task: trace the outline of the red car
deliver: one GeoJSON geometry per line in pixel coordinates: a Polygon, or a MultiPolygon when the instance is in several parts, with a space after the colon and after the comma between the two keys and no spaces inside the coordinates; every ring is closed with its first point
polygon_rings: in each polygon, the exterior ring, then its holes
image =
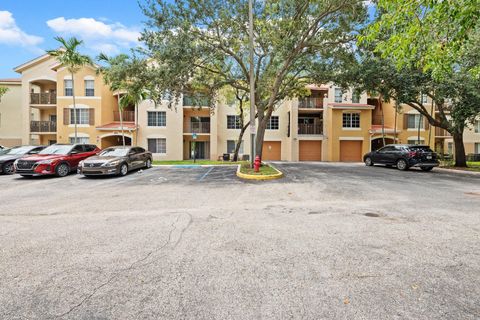
{"type": "Polygon", "coordinates": [[[99,152],[100,150],[97,146],[89,144],[54,144],[44,149],[35,155],[24,157],[15,161],[15,172],[23,176],[55,175],[61,177],[67,176],[71,172],[76,172],[79,162],[99,152]]]}

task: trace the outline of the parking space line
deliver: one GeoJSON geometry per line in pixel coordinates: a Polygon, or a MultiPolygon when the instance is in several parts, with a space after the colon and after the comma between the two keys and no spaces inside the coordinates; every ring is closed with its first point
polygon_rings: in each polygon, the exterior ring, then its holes
{"type": "Polygon", "coordinates": [[[215,167],[212,167],[199,178],[198,181],[202,181],[214,168],[215,167]]]}

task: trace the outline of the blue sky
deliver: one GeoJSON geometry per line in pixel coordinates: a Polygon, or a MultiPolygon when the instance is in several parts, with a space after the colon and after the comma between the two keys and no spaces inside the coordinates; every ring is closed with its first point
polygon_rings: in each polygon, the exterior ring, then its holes
{"type": "Polygon", "coordinates": [[[142,29],[145,18],[138,5],[137,0],[84,0],[80,1],[58,0],[39,1],[35,0],[0,0],[0,79],[20,76],[11,69],[44,53],[44,50],[59,47],[53,38],[57,35],[68,37],[75,36],[85,41],[82,51],[95,57],[100,52],[111,54],[128,51],[128,47],[136,46],[138,34],[142,29]]]}
{"type": "MultiPolygon", "coordinates": [[[[129,51],[130,47],[135,47],[138,43],[137,39],[146,19],[138,5],[137,0],[83,0],[79,1],[63,0],[0,0],[0,78],[18,77],[13,68],[40,55],[44,54],[45,50],[57,48],[58,44],[53,38],[58,35],[66,37],[74,36],[85,41],[81,51],[94,57],[103,52],[111,55],[129,51]]],[[[371,15],[374,10],[370,6],[371,15]]]]}

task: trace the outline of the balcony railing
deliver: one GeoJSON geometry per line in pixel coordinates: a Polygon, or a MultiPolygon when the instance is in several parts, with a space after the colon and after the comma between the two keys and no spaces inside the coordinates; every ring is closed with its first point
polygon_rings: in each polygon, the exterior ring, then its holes
{"type": "Polygon", "coordinates": [[[44,104],[53,105],[57,103],[57,97],[55,92],[50,92],[52,93],[30,93],[30,104],[44,104]]]}
{"type": "Polygon", "coordinates": [[[323,98],[301,98],[303,99],[299,99],[299,108],[315,108],[319,109],[323,108],[323,98]]]}
{"type": "Polygon", "coordinates": [[[184,96],[183,99],[183,106],[190,106],[203,107],[210,106],[210,101],[208,97],[200,97],[184,96]]]}
{"type": "Polygon", "coordinates": [[[188,127],[187,130],[188,133],[210,133],[210,123],[208,122],[190,122],[188,127]]]}
{"type": "Polygon", "coordinates": [[[319,135],[323,134],[323,125],[321,124],[305,124],[301,123],[303,124],[298,124],[298,134],[305,135],[319,135]]]}
{"type": "Polygon", "coordinates": [[[449,132],[444,129],[437,127],[435,127],[435,136],[440,137],[449,137],[452,135],[449,132]]]}
{"type": "Polygon", "coordinates": [[[57,126],[56,122],[52,121],[31,121],[30,126],[30,132],[45,132],[43,133],[50,132],[56,132],[57,130],[57,126]]]}
{"type": "MultiPolygon", "coordinates": [[[[123,114],[122,119],[122,121],[129,122],[135,122],[135,111],[123,111],[122,114],[123,114]]],[[[119,122],[120,120],[120,112],[118,111],[114,111],[114,121],[119,122]]]]}

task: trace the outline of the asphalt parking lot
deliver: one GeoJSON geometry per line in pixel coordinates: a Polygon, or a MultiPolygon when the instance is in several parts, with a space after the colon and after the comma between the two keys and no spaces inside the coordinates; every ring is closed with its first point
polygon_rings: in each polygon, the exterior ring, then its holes
{"type": "Polygon", "coordinates": [[[295,163],[278,163],[277,167],[285,173],[285,179],[267,182],[239,180],[235,175],[235,167],[160,167],[130,173],[127,177],[89,179],[74,175],[63,178],[41,178],[25,179],[15,176],[0,176],[0,319],[480,319],[480,177],[439,171],[427,172],[416,170],[405,172],[383,167],[367,167],[357,164],[295,163]]]}

